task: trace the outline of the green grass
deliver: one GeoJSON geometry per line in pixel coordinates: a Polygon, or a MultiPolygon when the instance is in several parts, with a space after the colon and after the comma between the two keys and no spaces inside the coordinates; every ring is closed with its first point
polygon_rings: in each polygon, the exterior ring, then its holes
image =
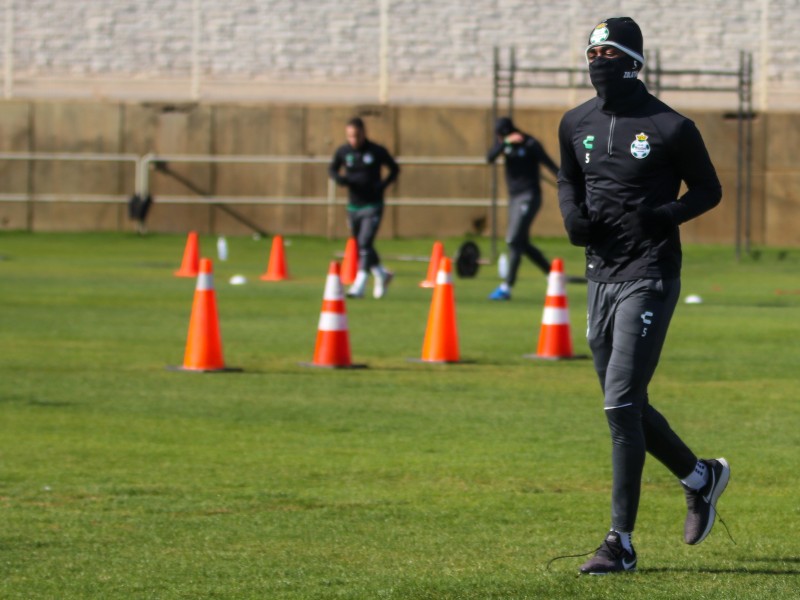
{"type": "MultiPolygon", "coordinates": [[[[800,569],[797,486],[800,289],[800,250],[766,250],[737,264],[729,247],[686,247],[683,294],[701,294],[703,305],[679,305],[650,397],[700,456],[726,455],[732,465],[732,481],[719,507],[737,543],[733,545],[719,524],[702,546],[682,544],[683,496],[666,469],[648,460],[636,540],[641,569],[636,574],[605,578],[577,578],[578,557],[544,565],[554,556],[592,550],[600,541],[609,520],[610,444],[591,361],[535,362],[522,357],[535,349],[547,281],[526,263],[512,303],[492,304],[485,297],[497,283],[495,268],[484,265],[476,278],[455,281],[462,364],[443,366],[410,362],[420,355],[431,292],[417,287],[428,264],[391,259],[399,254],[427,255],[433,240],[381,240],[378,245],[397,277],[386,299],[347,302],[353,359],[370,365],[360,372],[308,369],[297,364],[311,359],[328,261],[345,243],[294,237],[286,250],[292,282],[257,282],[268,261],[269,241],[229,238],[231,259],[214,267],[226,364],[243,368],[243,373],[197,375],[166,370],[182,361],[195,281],[172,277],[183,253],[183,236],[1,233],[0,246],[0,598],[332,598],[363,599],[682,598],[797,598],[800,569]],[[250,279],[245,286],[230,286],[227,279],[240,272],[250,279]]],[[[575,352],[588,353],[585,340],[585,286],[568,286],[575,352]]],[[[563,256],[569,273],[582,271],[581,251],[556,238],[541,242],[548,256],[563,256]]],[[[205,236],[200,245],[210,254],[215,240],[205,236]]],[[[449,239],[444,246],[451,254],[461,240],[449,239]]]]}

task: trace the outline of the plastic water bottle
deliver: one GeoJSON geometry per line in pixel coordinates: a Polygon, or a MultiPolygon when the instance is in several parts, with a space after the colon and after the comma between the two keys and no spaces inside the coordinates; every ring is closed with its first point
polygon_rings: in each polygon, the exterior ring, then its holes
{"type": "Polygon", "coordinates": [[[499,256],[497,265],[498,269],[498,274],[501,279],[506,279],[508,272],[509,265],[508,264],[508,257],[504,252],[499,256]]]}
{"type": "Polygon", "coordinates": [[[223,236],[219,236],[217,242],[217,251],[218,257],[220,261],[226,261],[228,257],[228,248],[226,238],[223,236]]]}

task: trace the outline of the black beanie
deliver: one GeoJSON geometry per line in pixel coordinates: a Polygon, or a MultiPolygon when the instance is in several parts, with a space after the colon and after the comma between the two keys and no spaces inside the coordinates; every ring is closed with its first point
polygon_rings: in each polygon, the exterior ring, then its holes
{"type": "Polygon", "coordinates": [[[595,27],[590,35],[586,51],[597,46],[610,46],[615,47],[644,65],[643,40],[641,30],[634,20],[629,17],[613,17],[603,21],[595,27]]]}
{"type": "Polygon", "coordinates": [[[497,135],[504,137],[517,130],[511,118],[507,117],[501,117],[497,119],[495,127],[495,131],[497,135]]]}

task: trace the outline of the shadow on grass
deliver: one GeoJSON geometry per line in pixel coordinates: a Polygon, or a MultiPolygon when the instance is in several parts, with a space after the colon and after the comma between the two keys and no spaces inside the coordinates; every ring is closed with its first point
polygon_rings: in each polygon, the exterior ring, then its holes
{"type": "Polygon", "coordinates": [[[400,359],[395,363],[385,363],[366,360],[353,362],[366,365],[361,368],[335,368],[311,365],[309,361],[299,361],[292,365],[280,365],[273,368],[243,366],[241,375],[305,375],[310,372],[318,372],[323,373],[335,371],[348,372],[370,372],[374,373],[387,372],[401,372],[405,373],[426,372],[426,369],[437,370],[457,369],[461,366],[509,366],[508,363],[482,361],[469,359],[460,361],[456,363],[448,363],[428,362],[413,358],[400,359]]]}
{"type": "Polygon", "coordinates": [[[25,404],[36,407],[45,408],[70,408],[78,405],[78,403],[70,401],[55,400],[51,400],[39,397],[23,395],[8,395],[10,396],[0,397],[0,403],[6,403],[10,404],[14,403],[25,404]]]}
{"type": "Polygon", "coordinates": [[[744,567],[740,568],[680,568],[664,567],[662,568],[656,568],[638,569],[639,574],[658,573],[677,573],[681,572],[686,573],[709,574],[730,574],[753,575],[793,576],[800,575],[800,570],[759,569],[752,569],[744,567]]]}
{"type": "MultiPolygon", "coordinates": [[[[678,572],[708,574],[732,574],[755,575],[795,576],[800,575],[800,569],[794,569],[790,568],[786,569],[755,567],[757,568],[753,568],[746,566],[740,567],[721,568],[705,567],[692,568],[682,567],[661,567],[638,569],[639,573],[645,574],[652,573],[674,573],[678,572]]],[[[753,563],[789,563],[800,564],[800,557],[768,557],[748,559],[742,562],[753,563]]]]}
{"type": "Polygon", "coordinates": [[[796,563],[800,563],[800,557],[787,557],[783,558],[777,557],[766,557],[764,558],[757,558],[749,559],[745,562],[763,562],[796,563]]]}
{"type": "MultiPolygon", "coordinates": [[[[709,567],[663,567],[637,568],[635,573],[641,575],[665,573],[721,574],[761,575],[784,576],[796,576],[800,575],[800,569],[784,569],[754,568],[744,566],[740,567],[719,568],[709,567]]],[[[753,563],[793,563],[800,564],[800,557],[769,557],[765,558],[759,558],[749,559],[742,562],[753,563]]],[[[581,574],[575,574],[579,579],[581,574]]],[[[577,558],[572,556],[567,558],[577,558]]]]}
{"type": "Polygon", "coordinates": [[[49,400],[43,399],[33,398],[28,401],[29,405],[48,408],[61,408],[72,407],[77,406],[77,403],[67,401],[49,400]]]}

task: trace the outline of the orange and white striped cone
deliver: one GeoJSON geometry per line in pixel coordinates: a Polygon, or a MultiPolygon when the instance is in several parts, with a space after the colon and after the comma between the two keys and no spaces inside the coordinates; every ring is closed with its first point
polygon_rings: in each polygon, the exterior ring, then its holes
{"type": "Polygon", "coordinates": [[[340,267],[338,262],[332,260],[330,264],[325,287],[321,312],[318,327],[313,363],[301,363],[305,366],[335,368],[365,368],[365,364],[352,364],[344,292],[340,277],[340,267]]]}
{"type": "Polygon", "coordinates": [[[282,235],[275,235],[273,239],[270,255],[266,272],[260,276],[260,280],[265,281],[281,281],[289,279],[289,275],[285,257],[284,242],[282,235]]]}
{"type": "Polygon", "coordinates": [[[426,278],[418,284],[420,288],[435,288],[437,275],[441,260],[444,253],[443,245],[440,241],[436,241],[433,246],[426,278]]]}
{"type": "Polygon", "coordinates": [[[529,358],[555,360],[564,359],[585,358],[585,356],[574,356],[570,330],[568,304],[566,292],[566,277],[564,273],[563,262],[561,258],[555,258],[551,263],[544,309],[536,354],[525,356],[529,358]]]}
{"type": "Polygon", "coordinates": [[[452,260],[444,256],[440,262],[431,304],[421,358],[422,362],[454,363],[460,360],[452,271],[452,260]]]}
{"type": "Polygon", "coordinates": [[[357,241],[354,237],[350,237],[347,242],[343,259],[341,266],[341,271],[340,280],[343,285],[350,285],[354,283],[357,275],[359,264],[359,258],[357,241]]]}
{"type": "Polygon", "coordinates": [[[199,272],[199,245],[197,232],[193,231],[188,233],[181,265],[179,269],[173,273],[175,277],[197,277],[199,272]]]}
{"type": "Polygon", "coordinates": [[[242,369],[226,367],[223,358],[221,336],[219,326],[217,306],[213,282],[213,268],[211,259],[200,259],[199,264],[199,272],[193,302],[183,364],[181,367],[168,367],[168,369],[195,372],[238,371],[242,369]]]}

